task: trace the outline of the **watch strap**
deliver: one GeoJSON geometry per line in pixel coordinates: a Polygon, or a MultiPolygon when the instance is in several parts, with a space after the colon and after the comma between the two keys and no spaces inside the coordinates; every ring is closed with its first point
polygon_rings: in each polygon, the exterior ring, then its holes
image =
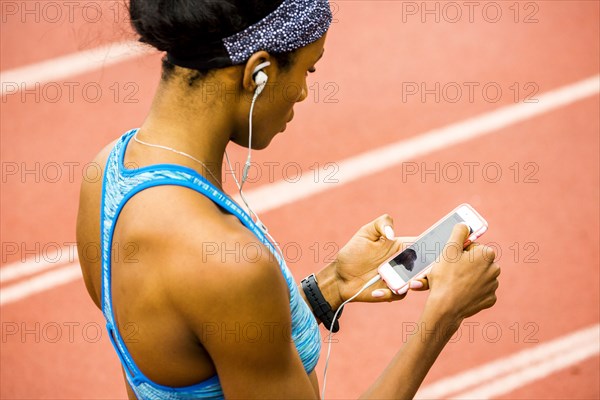
{"type": "Polygon", "coordinates": [[[339,331],[339,318],[343,311],[343,307],[338,314],[338,317],[332,327],[332,323],[335,312],[330,305],[325,299],[318,286],[318,283],[314,274],[312,274],[301,280],[301,285],[307,299],[316,317],[322,322],[326,329],[330,330],[335,333],[339,331]]]}

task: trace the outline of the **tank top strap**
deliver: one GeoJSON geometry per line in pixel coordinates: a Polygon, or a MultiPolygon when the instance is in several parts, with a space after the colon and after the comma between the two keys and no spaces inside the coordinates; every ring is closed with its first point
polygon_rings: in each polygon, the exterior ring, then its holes
{"type": "Polygon", "coordinates": [[[123,207],[136,194],[148,188],[165,185],[173,185],[187,187],[205,196],[227,212],[237,217],[240,222],[255,235],[260,242],[268,248],[278,263],[288,286],[290,298],[290,309],[292,317],[292,336],[307,372],[312,371],[316,365],[320,351],[320,336],[316,319],[300,295],[291,272],[275,246],[261,229],[239,205],[196,171],[190,168],[172,164],[159,164],[137,168],[127,168],[136,166],[125,165],[124,158],[127,146],[132,137],[138,132],[136,128],[125,133],[116,143],[107,160],[102,189],[101,218],[102,283],[101,290],[101,301],[102,311],[107,321],[107,330],[127,373],[135,383],[137,376],[143,376],[133,361],[120,334],[116,328],[112,303],[111,280],[111,249],[116,222],[123,207]]]}

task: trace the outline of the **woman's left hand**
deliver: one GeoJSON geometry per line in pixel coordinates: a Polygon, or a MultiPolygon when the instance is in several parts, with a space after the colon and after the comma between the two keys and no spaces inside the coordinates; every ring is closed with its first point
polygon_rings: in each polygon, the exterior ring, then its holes
{"type": "MultiPolygon", "coordinates": [[[[344,301],[356,294],[364,284],[377,274],[377,269],[382,263],[414,242],[415,237],[395,237],[392,218],[388,215],[383,215],[362,227],[338,253],[333,263],[326,267],[334,275],[339,293],[340,301],[344,301]]],[[[403,299],[407,294],[398,295],[394,294],[381,279],[357,297],[353,302],[372,302],[391,301],[403,299]]],[[[411,290],[428,290],[427,279],[422,279],[411,284],[411,290]]]]}

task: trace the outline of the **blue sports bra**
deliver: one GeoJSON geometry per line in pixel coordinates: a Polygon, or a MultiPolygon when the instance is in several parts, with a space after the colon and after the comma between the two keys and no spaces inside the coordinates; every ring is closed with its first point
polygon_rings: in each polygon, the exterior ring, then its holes
{"type": "Polygon", "coordinates": [[[217,376],[191,386],[183,387],[169,387],[152,382],[138,368],[132,358],[116,326],[113,311],[111,289],[111,250],[115,225],[123,206],[136,194],[145,189],[162,185],[176,185],[190,188],[204,195],[223,209],[237,217],[244,226],[248,229],[271,251],[278,262],[289,289],[291,320],[291,335],[306,371],[310,373],[316,367],[321,347],[319,330],[316,320],[307,304],[302,299],[292,275],[284,261],[273,245],[253,221],[251,217],[226,195],[195,171],[189,168],[172,164],[160,164],[134,169],[127,169],[124,165],[124,155],[128,144],[137,129],[133,129],[127,132],[117,141],[108,158],[105,170],[102,191],[101,216],[102,282],[102,311],[106,319],[108,335],[121,361],[128,383],[139,399],[183,400],[223,398],[223,392],[217,376]]]}

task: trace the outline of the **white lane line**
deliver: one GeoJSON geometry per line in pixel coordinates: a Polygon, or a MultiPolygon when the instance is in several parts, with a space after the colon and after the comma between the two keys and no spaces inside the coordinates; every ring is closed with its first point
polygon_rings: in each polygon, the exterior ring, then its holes
{"type": "Polygon", "coordinates": [[[36,274],[43,271],[70,263],[77,262],[78,260],[77,249],[73,246],[59,248],[51,253],[48,252],[36,255],[37,258],[29,259],[24,262],[14,262],[5,265],[0,268],[0,284],[4,284],[23,277],[36,274]]]}
{"type": "MultiPolygon", "coordinates": [[[[538,103],[523,103],[507,106],[446,127],[430,131],[407,140],[403,140],[338,162],[339,170],[336,176],[340,183],[314,182],[311,174],[305,174],[298,182],[292,183],[281,181],[270,184],[248,192],[246,196],[256,212],[266,212],[302,199],[312,195],[336,188],[365,176],[384,170],[400,163],[483,135],[574,102],[597,94],[600,90],[600,74],[541,95],[538,103]]],[[[318,176],[326,176],[329,171],[324,168],[318,176]]],[[[49,280],[48,289],[53,287],[49,280]]]]}
{"type": "MultiPolygon", "coordinates": [[[[444,128],[431,131],[407,140],[398,142],[339,162],[339,184],[314,183],[310,178],[303,178],[292,186],[284,182],[278,182],[249,192],[247,197],[255,206],[257,211],[265,212],[301,199],[353,181],[360,178],[383,170],[407,160],[489,133],[594,95],[600,92],[600,75],[592,77],[541,95],[538,103],[517,104],[501,108],[444,128]]],[[[439,398],[490,380],[519,368],[517,372],[510,373],[492,384],[485,384],[469,392],[461,394],[459,398],[488,398],[511,390],[592,356],[598,354],[600,325],[595,326],[538,346],[439,382],[424,388],[417,394],[418,398],[439,398]]],[[[79,266],[75,263],[43,274],[0,290],[0,305],[8,304],[46,290],[78,279],[81,275],[79,266]]]]}
{"type": "MultiPolygon", "coordinates": [[[[433,130],[406,140],[401,140],[338,162],[339,169],[335,176],[339,183],[329,183],[322,179],[315,182],[312,174],[305,174],[296,182],[279,181],[248,192],[245,196],[255,212],[265,212],[351,182],[361,178],[384,170],[411,159],[460,143],[473,139],[559,108],[600,93],[600,74],[562,87],[539,96],[538,103],[520,103],[502,107],[496,110],[441,128],[433,130]]],[[[318,172],[320,177],[328,176],[333,171],[324,167],[318,172]]]]}
{"type": "Polygon", "coordinates": [[[468,400],[473,399],[485,400],[511,392],[530,383],[544,378],[560,370],[579,363],[587,359],[598,355],[599,351],[597,342],[587,344],[583,343],[580,347],[575,347],[571,349],[566,353],[561,355],[557,355],[549,360],[506,376],[468,392],[457,395],[454,399],[468,400]]]}
{"type": "Polygon", "coordinates": [[[81,278],[82,274],[78,263],[72,263],[61,268],[50,271],[26,280],[0,289],[0,305],[4,305],[9,304],[55,287],[68,283],[77,279],[81,278]]]}
{"type": "Polygon", "coordinates": [[[150,48],[142,45],[135,41],[126,41],[106,45],[95,48],[74,53],[18,68],[0,72],[0,95],[12,94],[26,88],[30,88],[37,84],[42,85],[49,82],[58,81],[76,75],[88,72],[140,56],[149,52],[150,48]]]}
{"type": "Polygon", "coordinates": [[[475,386],[481,385],[473,390],[456,396],[455,398],[476,399],[482,399],[507,393],[534,380],[543,378],[551,373],[574,364],[599,353],[600,349],[600,323],[553,340],[543,343],[501,359],[494,361],[450,377],[445,378],[423,388],[417,393],[415,399],[435,399],[444,398],[457,392],[466,390],[475,386]]]}

